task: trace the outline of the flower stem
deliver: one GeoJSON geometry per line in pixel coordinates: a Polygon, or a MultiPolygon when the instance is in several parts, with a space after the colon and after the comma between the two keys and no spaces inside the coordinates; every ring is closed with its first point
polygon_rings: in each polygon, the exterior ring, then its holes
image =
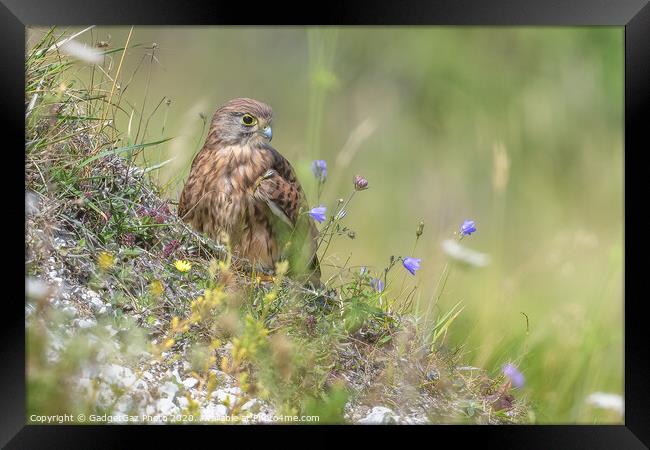
{"type": "MultiPolygon", "coordinates": [[[[335,211],[334,215],[331,216],[328,222],[325,227],[321,232],[321,238],[318,243],[316,251],[319,249],[325,238],[328,234],[330,228],[333,223],[336,222],[340,211],[346,208],[354,196],[357,190],[353,190],[351,194],[347,200],[343,205],[343,206],[335,211]]],[[[331,241],[331,235],[329,240],[328,238],[327,244],[325,250],[321,256],[321,259],[324,258],[325,254],[326,253],[331,241]]]]}
{"type": "MultiPolygon", "coordinates": [[[[405,273],[402,280],[399,293],[394,302],[393,303],[397,302],[404,292],[404,287],[407,274],[405,273]]],[[[414,255],[420,236],[416,235],[416,239],[415,240],[411,251],[411,255],[414,255]]]]}

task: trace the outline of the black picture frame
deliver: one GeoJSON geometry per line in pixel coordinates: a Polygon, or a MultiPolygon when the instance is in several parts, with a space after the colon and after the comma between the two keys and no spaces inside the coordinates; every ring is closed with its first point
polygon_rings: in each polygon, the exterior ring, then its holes
{"type": "MultiPolygon", "coordinates": [[[[0,58],[3,96],[0,112],[5,131],[2,135],[3,151],[11,168],[4,172],[5,199],[16,203],[5,207],[5,240],[15,245],[16,253],[20,253],[19,230],[24,193],[18,190],[21,185],[20,148],[24,146],[24,88],[25,26],[30,25],[102,25],[225,25],[317,25],[460,25],[621,26],[625,28],[625,232],[626,240],[625,257],[625,425],[594,425],[398,427],[338,427],[355,433],[387,435],[397,431],[422,433],[424,441],[412,445],[447,445],[473,438],[483,447],[542,449],[628,449],[647,448],[650,444],[650,358],[647,320],[643,313],[643,276],[634,276],[644,270],[642,262],[636,264],[634,257],[647,255],[644,241],[643,190],[634,183],[645,169],[641,157],[650,148],[646,123],[650,110],[650,7],[647,0],[512,0],[362,1],[333,4],[304,4],[299,7],[272,3],[207,1],[179,2],[168,0],[129,2],[117,0],[58,0],[45,3],[34,0],[0,0],[0,19],[1,23],[0,58]]],[[[225,434],[237,434],[241,445],[248,445],[249,436],[281,431],[291,433],[292,441],[310,445],[313,441],[295,438],[304,431],[323,433],[323,427],[227,427],[67,426],[63,425],[41,426],[25,424],[25,343],[24,304],[5,287],[16,284],[21,293],[21,265],[11,255],[5,255],[3,275],[6,281],[2,294],[0,397],[2,409],[0,424],[0,444],[9,448],[93,448],[133,446],[130,435],[134,432],[145,434],[149,446],[167,442],[174,436],[196,446],[197,433],[209,433],[222,439],[225,434]]]]}

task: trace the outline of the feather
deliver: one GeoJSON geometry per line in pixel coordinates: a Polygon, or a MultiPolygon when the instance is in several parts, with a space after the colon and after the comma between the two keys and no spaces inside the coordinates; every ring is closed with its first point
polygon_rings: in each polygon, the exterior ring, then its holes
{"type": "Polygon", "coordinates": [[[289,274],[308,278],[315,285],[320,285],[320,268],[316,255],[318,231],[313,220],[309,215],[299,213],[307,210],[307,201],[303,190],[289,161],[270,145],[263,135],[250,131],[242,131],[238,118],[243,114],[251,114],[265,125],[272,121],[272,111],[269,106],[251,99],[233,99],[215,111],[205,143],[192,162],[190,173],[179,198],[178,215],[198,231],[205,233],[213,239],[220,240],[223,232],[227,233],[234,253],[267,270],[272,270],[278,261],[285,258],[289,260],[289,274]]]}

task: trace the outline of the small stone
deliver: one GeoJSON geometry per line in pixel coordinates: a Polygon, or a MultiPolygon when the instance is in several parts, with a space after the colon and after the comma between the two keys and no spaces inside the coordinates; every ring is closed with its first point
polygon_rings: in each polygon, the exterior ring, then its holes
{"type": "Polygon", "coordinates": [[[379,407],[373,407],[369,414],[365,417],[357,422],[360,424],[393,424],[397,423],[398,416],[390,409],[385,407],[377,406],[379,407]]]}
{"type": "Polygon", "coordinates": [[[75,317],[78,313],[77,309],[71,306],[67,306],[63,308],[62,307],[61,311],[63,314],[70,318],[71,318],[75,317]]]}
{"type": "Polygon", "coordinates": [[[242,411],[247,411],[252,409],[257,406],[258,401],[255,399],[251,399],[242,405],[241,408],[242,411]]]}
{"type": "Polygon", "coordinates": [[[212,397],[218,401],[220,403],[227,403],[231,405],[235,403],[237,399],[238,398],[234,395],[228,392],[224,389],[217,389],[212,393],[212,397]]]}
{"type": "Polygon", "coordinates": [[[92,327],[96,325],[98,323],[93,319],[78,319],[77,321],[77,325],[79,328],[83,328],[83,329],[92,327]]]}
{"type": "MultiPolygon", "coordinates": [[[[132,400],[130,396],[126,395],[122,395],[118,400],[115,405],[115,412],[119,413],[116,415],[120,416],[124,416],[124,414],[119,414],[120,413],[124,413],[131,408],[132,404],[132,400]]],[[[120,418],[121,417],[116,418],[119,420],[120,418]]]]}
{"type": "Polygon", "coordinates": [[[181,383],[187,388],[190,389],[197,385],[198,381],[196,378],[191,377],[186,379],[181,383]]]}
{"type": "Polygon", "coordinates": [[[158,388],[159,393],[165,394],[166,398],[170,399],[170,400],[174,398],[175,394],[177,393],[179,389],[177,385],[175,383],[171,382],[167,382],[158,388]]]}
{"type": "Polygon", "coordinates": [[[226,391],[234,395],[241,395],[241,389],[238,387],[232,387],[224,389],[226,390],[226,391]]]}
{"type": "Polygon", "coordinates": [[[158,400],[156,405],[159,412],[163,415],[169,415],[176,414],[181,410],[174,404],[172,399],[168,398],[163,398],[158,400]]]}
{"type": "Polygon", "coordinates": [[[179,373],[179,369],[175,367],[173,371],[171,371],[171,375],[173,375],[173,376],[178,383],[182,383],[182,380],[179,373]]]}
{"type": "Polygon", "coordinates": [[[88,301],[91,307],[94,311],[98,311],[102,308],[105,307],[104,303],[101,301],[99,297],[89,297],[88,301]]]}
{"type": "Polygon", "coordinates": [[[218,404],[210,404],[206,406],[201,408],[201,421],[210,421],[223,420],[228,413],[228,409],[224,405],[218,404]]]}
{"type": "Polygon", "coordinates": [[[148,386],[146,382],[143,380],[141,379],[137,381],[134,387],[135,390],[140,390],[144,391],[147,390],[148,386]]]}
{"type": "Polygon", "coordinates": [[[115,384],[121,387],[130,387],[136,382],[137,378],[135,374],[129,368],[115,364],[112,364],[102,368],[101,373],[105,381],[111,384],[115,384]]]}

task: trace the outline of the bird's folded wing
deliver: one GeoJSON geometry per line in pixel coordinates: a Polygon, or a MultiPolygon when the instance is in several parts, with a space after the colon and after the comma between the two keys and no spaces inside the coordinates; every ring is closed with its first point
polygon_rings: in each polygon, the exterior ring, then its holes
{"type": "Polygon", "coordinates": [[[320,266],[316,254],[318,246],[318,231],[312,218],[306,214],[300,214],[301,207],[306,209],[307,205],[304,193],[288,163],[284,172],[280,166],[266,172],[255,184],[253,194],[255,198],[267,204],[271,212],[291,228],[291,239],[294,244],[289,256],[291,271],[295,276],[301,273],[308,276],[314,286],[320,285],[320,266]]]}
{"type": "Polygon", "coordinates": [[[274,215],[275,215],[292,228],[295,227],[301,205],[304,201],[300,186],[296,183],[291,183],[279,175],[277,171],[271,169],[258,179],[255,185],[253,195],[255,198],[266,203],[274,215]]]}

